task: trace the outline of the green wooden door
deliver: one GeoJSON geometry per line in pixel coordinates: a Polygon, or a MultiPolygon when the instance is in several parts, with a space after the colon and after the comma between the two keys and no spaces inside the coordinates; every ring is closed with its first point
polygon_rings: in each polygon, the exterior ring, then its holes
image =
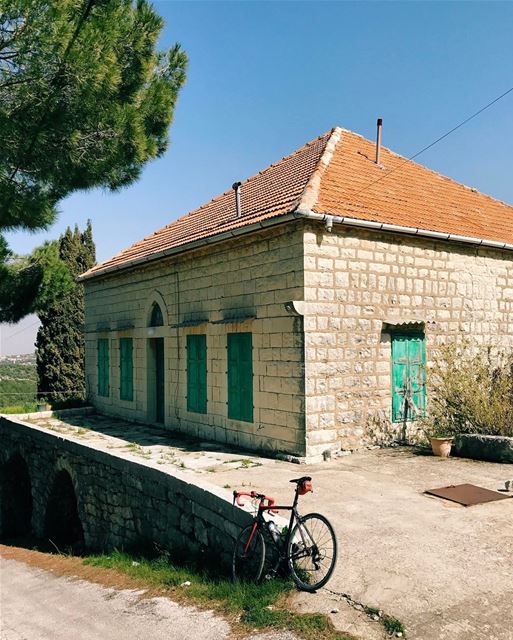
{"type": "Polygon", "coordinates": [[[132,338],[120,338],[119,342],[120,358],[120,399],[131,401],[133,400],[133,343],[132,338]]]}
{"type": "Polygon", "coordinates": [[[165,365],[164,338],[157,338],[155,341],[155,377],[156,387],[155,391],[156,411],[156,422],[160,423],[164,423],[165,391],[165,378],[164,373],[165,365]]]}
{"type": "Polygon", "coordinates": [[[425,378],[425,341],[423,333],[393,333],[392,338],[392,419],[397,422],[411,420],[424,415],[426,403],[425,378]]]}
{"type": "Polygon", "coordinates": [[[108,338],[100,338],[97,342],[97,358],[98,380],[98,395],[108,397],[110,392],[110,387],[109,376],[110,370],[109,347],[109,342],[108,338]]]}

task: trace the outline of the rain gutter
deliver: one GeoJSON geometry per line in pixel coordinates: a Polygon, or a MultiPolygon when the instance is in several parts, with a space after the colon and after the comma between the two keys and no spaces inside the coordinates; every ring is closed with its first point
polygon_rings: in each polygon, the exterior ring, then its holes
{"type": "Polygon", "coordinates": [[[116,273],[116,272],[159,260],[164,258],[195,249],[200,248],[229,239],[290,221],[297,218],[295,212],[291,212],[283,215],[278,215],[272,218],[236,228],[222,233],[214,234],[210,236],[189,242],[144,256],[132,259],[128,261],[89,273],[85,273],[78,277],[78,281],[82,282],[116,273]]]}
{"type": "Polygon", "coordinates": [[[396,233],[427,238],[509,251],[513,251],[513,244],[506,243],[474,237],[433,231],[417,228],[365,220],[351,217],[317,213],[310,210],[297,209],[291,212],[224,232],[189,242],[115,265],[88,274],[84,274],[78,277],[78,281],[82,282],[94,279],[145,264],[188,251],[200,248],[249,233],[281,224],[299,218],[324,223],[328,231],[332,230],[333,224],[341,224],[349,227],[396,233]]]}
{"type": "Polygon", "coordinates": [[[327,230],[331,231],[333,224],[340,224],[348,226],[388,232],[398,233],[413,236],[417,236],[441,240],[505,250],[513,251],[513,244],[504,243],[496,241],[455,234],[438,232],[417,228],[365,220],[344,216],[317,213],[312,211],[298,210],[294,212],[295,217],[321,222],[325,224],[327,230]]]}

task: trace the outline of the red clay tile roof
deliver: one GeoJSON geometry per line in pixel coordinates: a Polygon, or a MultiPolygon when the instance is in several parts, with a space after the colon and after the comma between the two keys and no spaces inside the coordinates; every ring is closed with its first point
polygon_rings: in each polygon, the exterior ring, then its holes
{"type": "Polygon", "coordinates": [[[234,191],[230,190],[89,270],[82,277],[87,278],[160,257],[181,247],[186,251],[191,242],[215,236],[292,212],[305,210],[357,219],[513,244],[513,207],[476,191],[383,148],[380,167],[374,163],[375,149],[374,143],[347,130],[334,128],[241,184],[241,218],[236,218],[234,191]]]}
{"type": "Polygon", "coordinates": [[[319,191],[319,197],[312,210],[318,212],[348,216],[354,218],[508,243],[513,243],[513,207],[476,191],[383,148],[380,159],[381,168],[375,164],[375,143],[351,132],[343,130],[335,152],[324,173],[319,191]]]}
{"type": "Polygon", "coordinates": [[[242,183],[241,190],[241,218],[236,218],[235,192],[231,189],[202,206],[164,227],[104,262],[97,265],[82,275],[88,277],[123,265],[194,241],[278,216],[294,210],[308,181],[318,164],[332,132],[330,131],[309,143],[242,183]]]}

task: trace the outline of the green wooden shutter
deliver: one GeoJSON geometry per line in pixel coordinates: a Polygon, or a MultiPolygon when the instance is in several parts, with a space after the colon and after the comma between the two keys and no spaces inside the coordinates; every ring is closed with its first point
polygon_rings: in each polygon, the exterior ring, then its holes
{"type": "Polygon", "coordinates": [[[248,332],[244,333],[228,333],[228,417],[249,422],[253,422],[253,368],[252,345],[252,334],[248,332]]]}
{"type": "Polygon", "coordinates": [[[119,347],[120,345],[120,399],[131,401],[133,400],[133,343],[132,338],[120,338],[119,347]]]}
{"type": "Polygon", "coordinates": [[[411,420],[424,415],[426,403],[425,388],[425,342],[423,334],[398,334],[392,334],[392,417],[393,421],[411,420]]]}
{"type": "Polygon", "coordinates": [[[108,397],[110,392],[109,377],[110,368],[109,355],[109,340],[106,338],[102,338],[97,340],[97,355],[98,377],[98,395],[108,397]]]}
{"type": "Polygon", "coordinates": [[[227,341],[228,372],[227,376],[228,388],[228,417],[238,419],[240,414],[240,394],[239,379],[238,338],[239,334],[232,334],[227,335],[227,341]]]}
{"type": "Polygon", "coordinates": [[[203,413],[207,413],[207,366],[206,343],[206,335],[187,335],[187,409],[194,412],[203,413]]]}

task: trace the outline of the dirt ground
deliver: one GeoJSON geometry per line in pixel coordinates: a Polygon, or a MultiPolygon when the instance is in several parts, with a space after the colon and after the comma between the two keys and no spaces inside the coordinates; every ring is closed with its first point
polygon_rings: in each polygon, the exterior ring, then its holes
{"type": "MultiPolygon", "coordinates": [[[[315,493],[301,498],[301,512],[320,511],[334,523],[339,544],[339,556],[336,570],[327,587],[308,599],[298,595],[300,609],[330,612],[336,600],[357,602],[378,608],[398,618],[406,627],[409,638],[424,640],[513,640],[513,499],[466,507],[425,495],[424,490],[455,484],[470,483],[494,490],[504,487],[504,481],[513,477],[512,466],[453,458],[444,459],[418,454],[413,449],[379,450],[356,454],[316,466],[300,466],[274,461],[262,461],[262,466],[212,473],[210,480],[222,486],[256,488],[283,501],[291,498],[289,479],[302,475],[313,476],[315,493]]],[[[341,607],[333,619],[337,626],[355,634],[362,631],[357,621],[349,619],[347,607],[341,607]]]]}
{"type": "Polygon", "coordinates": [[[378,608],[402,621],[411,639],[426,640],[513,640],[513,500],[505,500],[467,508],[423,494],[426,489],[469,482],[494,491],[504,486],[504,482],[513,478],[513,466],[454,458],[440,459],[408,448],[376,450],[353,454],[316,465],[301,465],[245,454],[211,443],[197,442],[169,435],[164,431],[98,416],[77,416],[65,423],[52,419],[38,421],[39,425],[99,448],[140,459],[165,471],[184,474],[191,480],[195,477],[226,489],[227,499],[234,488],[256,488],[282,501],[291,501],[292,492],[288,480],[301,475],[312,475],[316,492],[301,499],[302,512],[319,511],[334,523],[339,543],[339,557],[336,571],[325,589],[310,597],[298,596],[297,608],[327,612],[338,609],[332,616],[336,625],[345,631],[372,640],[377,636],[356,606],[361,604],[378,608]]]}
{"type": "Polygon", "coordinates": [[[255,633],[242,628],[235,618],[227,618],[207,609],[191,606],[186,597],[181,597],[176,588],[149,588],[146,583],[113,570],[84,564],[81,558],[40,552],[19,547],[0,545],[0,639],[5,640],[97,640],[146,640],[151,629],[151,640],[182,640],[186,638],[207,640],[297,640],[295,635],[286,631],[255,633]]]}

